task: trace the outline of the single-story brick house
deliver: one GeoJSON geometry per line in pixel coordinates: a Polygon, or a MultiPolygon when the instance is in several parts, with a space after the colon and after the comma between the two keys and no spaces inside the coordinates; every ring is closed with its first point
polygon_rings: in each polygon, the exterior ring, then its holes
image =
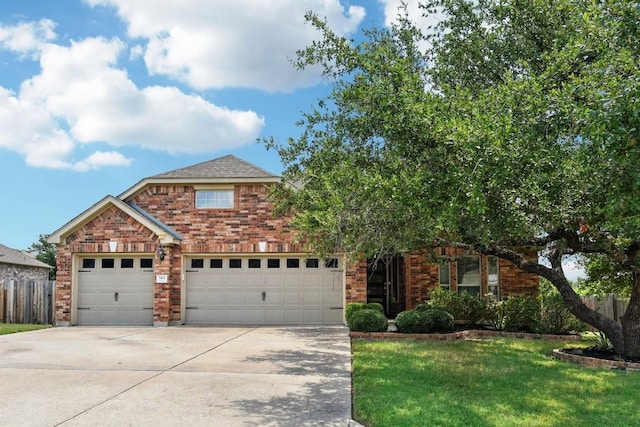
{"type": "Polygon", "coordinates": [[[344,304],[351,302],[377,301],[383,303],[389,315],[414,306],[427,298],[429,287],[438,286],[469,290],[477,293],[496,292],[503,296],[537,292],[538,277],[524,273],[506,261],[472,255],[454,263],[428,264],[420,254],[368,264],[366,260],[348,266],[342,256],[323,259],[305,252],[294,240],[286,218],[273,216],[269,194],[270,188],[280,177],[231,155],[206,162],[145,178],[117,197],[107,196],[50,235],[48,241],[58,245],[56,311],[57,325],[150,325],[191,324],[198,325],[265,324],[326,325],[344,323],[344,304]]]}
{"type": "Polygon", "coordinates": [[[32,255],[26,252],[10,248],[4,245],[0,244],[0,281],[9,280],[16,280],[20,281],[31,280],[48,280],[49,272],[52,267],[45,263],[38,260],[32,255]]]}

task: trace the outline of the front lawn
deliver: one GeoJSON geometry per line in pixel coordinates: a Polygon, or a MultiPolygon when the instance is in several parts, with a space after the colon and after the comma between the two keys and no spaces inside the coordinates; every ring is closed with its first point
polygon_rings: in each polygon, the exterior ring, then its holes
{"type": "Polygon", "coordinates": [[[52,325],[46,325],[24,324],[14,324],[0,323],[0,335],[10,334],[12,333],[23,332],[41,329],[48,328],[52,325]]]}
{"type": "Polygon", "coordinates": [[[445,342],[389,341],[352,341],[354,418],[367,427],[388,426],[572,426],[592,425],[625,426],[640,425],[638,403],[640,399],[640,372],[617,371],[588,368],[550,358],[552,349],[568,346],[586,346],[582,343],[568,344],[564,342],[505,338],[495,338],[482,340],[445,342]]]}

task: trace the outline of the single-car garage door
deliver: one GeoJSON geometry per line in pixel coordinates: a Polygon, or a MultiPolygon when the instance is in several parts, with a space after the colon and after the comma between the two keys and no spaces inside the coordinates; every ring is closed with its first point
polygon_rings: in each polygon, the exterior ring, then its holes
{"type": "Polygon", "coordinates": [[[326,259],[283,256],[273,257],[213,257],[186,258],[186,298],[185,323],[208,325],[233,325],[237,324],[258,325],[266,324],[273,325],[320,325],[343,324],[343,289],[344,285],[342,260],[336,258],[326,259]]]}
{"type": "Polygon", "coordinates": [[[77,324],[82,325],[99,325],[144,326],[153,324],[153,293],[154,289],[153,258],[137,257],[83,257],[79,259],[78,285],[77,324]]]}

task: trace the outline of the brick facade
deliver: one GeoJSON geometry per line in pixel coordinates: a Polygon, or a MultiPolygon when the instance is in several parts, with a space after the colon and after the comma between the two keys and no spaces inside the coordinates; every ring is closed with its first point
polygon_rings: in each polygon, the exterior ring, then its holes
{"type": "MultiPolygon", "coordinates": [[[[280,254],[303,254],[305,247],[295,242],[293,232],[288,229],[288,218],[272,216],[273,206],[269,199],[270,187],[278,178],[262,170],[244,180],[225,179],[221,187],[234,190],[234,208],[222,209],[196,209],[196,191],[202,187],[198,180],[183,175],[176,178],[173,174],[188,172],[216,173],[212,165],[222,165],[223,172],[237,172],[237,168],[253,173],[258,169],[236,158],[228,156],[210,162],[156,176],[133,187],[119,199],[108,197],[53,234],[53,242],[58,245],[56,304],[57,324],[73,324],[74,267],[80,256],[92,255],[137,256],[153,258],[153,275],[167,275],[167,283],[154,283],[153,321],[156,326],[182,323],[182,282],[184,270],[181,262],[186,256],[196,254],[249,254],[262,252],[259,248],[259,242],[266,242],[265,253],[280,254]],[[165,253],[163,260],[157,256],[160,245],[165,253]],[[114,252],[110,247],[109,242],[118,242],[114,252]]],[[[438,266],[427,261],[423,254],[415,253],[404,258],[402,305],[411,308],[429,298],[429,289],[438,285],[438,266]]],[[[510,263],[500,260],[500,284],[502,296],[537,293],[537,277],[520,271],[510,263]]],[[[345,302],[365,302],[367,298],[367,260],[360,260],[349,264],[345,270],[345,302]]],[[[455,291],[456,265],[451,263],[452,287],[455,291]]],[[[486,293],[486,262],[483,256],[483,289],[486,293]]],[[[210,189],[217,185],[207,180],[208,174],[201,179],[210,189]]]]}
{"type": "MultiPolygon", "coordinates": [[[[439,275],[438,264],[433,262],[425,253],[411,253],[404,257],[404,280],[405,294],[404,309],[411,309],[429,299],[429,291],[439,286],[439,275]]],[[[500,258],[498,268],[499,276],[500,299],[512,296],[537,296],[539,292],[539,279],[537,275],[524,272],[511,262],[500,258]]],[[[346,303],[353,302],[367,302],[367,270],[365,261],[360,261],[347,269],[346,282],[346,303]]],[[[481,275],[481,292],[484,296],[488,291],[487,257],[483,255],[480,257],[481,275]]],[[[456,261],[451,261],[450,266],[450,286],[453,291],[458,290],[456,261]]],[[[464,253],[450,248],[443,248],[438,251],[440,255],[450,257],[460,256],[464,253]]],[[[532,259],[536,255],[530,255],[532,259]]]]}

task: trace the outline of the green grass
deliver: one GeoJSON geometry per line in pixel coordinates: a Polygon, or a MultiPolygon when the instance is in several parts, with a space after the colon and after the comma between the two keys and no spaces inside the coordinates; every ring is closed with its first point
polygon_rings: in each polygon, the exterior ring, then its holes
{"type": "Polygon", "coordinates": [[[10,334],[14,333],[30,331],[47,328],[52,327],[49,325],[21,324],[12,324],[0,323],[0,335],[10,334]]]}
{"type": "Polygon", "coordinates": [[[586,345],[550,341],[498,338],[483,340],[446,342],[387,341],[353,341],[353,378],[354,418],[367,427],[392,426],[601,426],[640,426],[640,372],[631,372],[589,368],[553,359],[550,355],[553,348],[586,345]]]}

